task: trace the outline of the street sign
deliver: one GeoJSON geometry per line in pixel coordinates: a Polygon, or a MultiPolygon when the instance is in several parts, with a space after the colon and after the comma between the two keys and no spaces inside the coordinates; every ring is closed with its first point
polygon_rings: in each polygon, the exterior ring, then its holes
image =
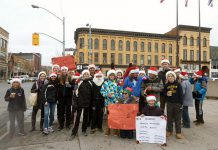
{"type": "Polygon", "coordinates": [[[39,34],[37,33],[33,33],[32,36],[32,45],[35,46],[39,46],[39,34]]]}

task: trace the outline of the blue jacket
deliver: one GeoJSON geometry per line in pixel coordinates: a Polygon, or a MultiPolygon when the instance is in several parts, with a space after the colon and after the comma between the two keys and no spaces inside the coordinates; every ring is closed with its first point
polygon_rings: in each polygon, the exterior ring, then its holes
{"type": "Polygon", "coordinates": [[[126,79],[125,78],[123,89],[126,89],[124,88],[129,87],[133,89],[132,96],[140,97],[141,89],[141,84],[143,80],[143,79],[140,75],[138,78],[138,81],[137,81],[133,79],[133,80],[132,82],[128,76],[126,79]]]}
{"type": "Polygon", "coordinates": [[[202,95],[198,98],[195,99],[202,101],[205,99],[207,91],[207,78],[203,77],[201,78],[200,78],[195,81],[193,80],[195,79],[191,78],[189,80],[191,84],[194,84],[194,91],[198,92],[198,93],[202,95]]]}

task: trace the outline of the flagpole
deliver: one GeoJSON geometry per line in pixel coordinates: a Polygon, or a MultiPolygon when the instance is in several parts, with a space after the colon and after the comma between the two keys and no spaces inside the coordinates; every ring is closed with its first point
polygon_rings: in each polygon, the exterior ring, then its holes
{"type": "Polygon", "coordinates": [[[200,0],[199,1],[199,70],[201,70],[201,15],[200,10],[201,12],[200,5],[200,0]]]}
{"type": "Polygon", "coordinates": [[[178,0],[176,2],[176,30],[177,28],[176,33],[176,66],[178,69],[179,65],[179,46],[178,42],[179,38],[179,34],[178,21],[178,0]]]}

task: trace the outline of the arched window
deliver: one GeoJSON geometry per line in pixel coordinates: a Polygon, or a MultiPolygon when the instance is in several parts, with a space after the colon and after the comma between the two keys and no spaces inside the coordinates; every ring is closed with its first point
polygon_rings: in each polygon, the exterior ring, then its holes
{"type": "Polygon", "coordinates": [[[79,61],[80,63],[84,63],[84,54],[85,53],[81,52],[79,54],[79,61]]]}
{"type": "Polygon", "coordinates": [[[121,40],[119,40],[119,50],[123,50],[123,41],[121,40]]]}
{"type": "Polygon", "coordinates": [[[183,45],[187,45],[187,37],[185,35],[183,38],[183,45]]]}
{"type": "Polygon", "coordinates": [[[194,46],[194,38],[192,36],[190,39],[190,46],[194,46]]]}
{"type": "Polygon", "coordinates": [[[203,46],[206,47],[207,45],[207,39],[205,37],[203,40],[203,46]]]}
{"type": "Polygon", "coordinates": [[[126,51],[130,51],[130,41],[126,41],[126,51]]]}
{"type": "Polygon", "coordinates": [[[84,46],[84,38],[80,38],[79,41],[80,41],[79,46],[80,44],[79,48],[82,49],[84,46]]]}
{"type": "Polygon", "coordinates": [[[134,51],[137,51],[137,43],[138,42],[134,41],[134,51]]]}
{"type": "Polygon", "coordinates": [[[107,50],[107,40],[105,38],[103,41],[103,50],[107,50]]]}
{"type": "Polygon", "coordinates": [[[111,42],[111,50],[115,50],[115,40],[112,39],[111,42]]]}
{"type": "Polygon", "coordinates": [[[162,53],[165,53],[165,43],[162,43],[162,53]]]}
{"type": "Polygon", "coordinates": [[[172,44],[169,44],[169,53],[172,53],[172,44]]]}
{"type": "Polygon", "coordinates": [[[141,52],[144,52],[144,42],[141,42],[141,52]]]}
{"type": "Polygon", "coordinates": [[[94,42],[94,49],[97,49],[98,51],[99,47],[99,40],[96,38],[94,42]]]}
{"type": "Polygon", "coordinates": [[[148,42],[148,52],[151,52],[152,47],[151,42],[148,42]]]}

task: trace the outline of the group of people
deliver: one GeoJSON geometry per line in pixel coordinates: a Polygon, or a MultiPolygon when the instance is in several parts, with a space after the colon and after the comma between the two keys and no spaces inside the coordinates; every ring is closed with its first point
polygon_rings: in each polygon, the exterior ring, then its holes
{"type": "MultiPolygon", "coordinates": [[[[61,130],[65,128],[70,129],[72,125],[71,139],[75,138],[78,131],[81,115],[83,110],[82,133],[84,136],[88,136],[87,129],[90,125],[91,129],[90,134],[93,134],[97,131],[104,132],[105,136],[113,135],[131,139],[134,137],[133,130],[110,129],[107,122],[104,131],[102,126],[104,113],[109,114],[108,106],[111,104],[138,104],[139,110],[138,115],[142,116],[159,116],[164,119],[167,119],[167,138],[173,134],[173,124],[175,123],[176,138],[179,139],[183,138],[181,131],[182,126],[186,128],[190,128],[190,121],[188,107],[192,107],[195,99],[196,120],[194,121],[196,125],[200,125],[204,123],[203,114],[203,103],[207,90],[207,79],[201,69],[190,77],[188,73],[179,69],[171,70],[169,60],[163,59],[161,62],[161,69],[158,70],[156,67],[150,67],[146,75],[145,70],[141,70],[136,66],[131,65],[123,72],[122,70],[113,68],[108,70],[105,77],[101,70],[97,70],[95,64],[90,64],[87,70],[83,70],[81,74],[75,71],[69,71],[66,66],[52,65],[52,72],[48,75],[43,71],[38,74],[38,80],[34,82],[31,89],[31,93],[37,93],[37,103],[33,106],[32,113],[32,121],[31,132],[36,130],[36,117],[38,110],[41,110],[40,129],[44,135],[54,132],[53,126],[55,109],[57,104],[57,118],[59,126],[57,130],[61,130]],[[192,90],[191,84],[194,84],[194,90],[192,90]]],[[[10,123],[10,129],[9,136],[12,138],[15,132],[15,117],[17,119],[20,135],[25,135],[24,128],[24,113],[26,106],[25,94],[19,79],[12,79],[12,87],[7,90],[4,100],[8,102],[8,107],[10,123]]]]}

